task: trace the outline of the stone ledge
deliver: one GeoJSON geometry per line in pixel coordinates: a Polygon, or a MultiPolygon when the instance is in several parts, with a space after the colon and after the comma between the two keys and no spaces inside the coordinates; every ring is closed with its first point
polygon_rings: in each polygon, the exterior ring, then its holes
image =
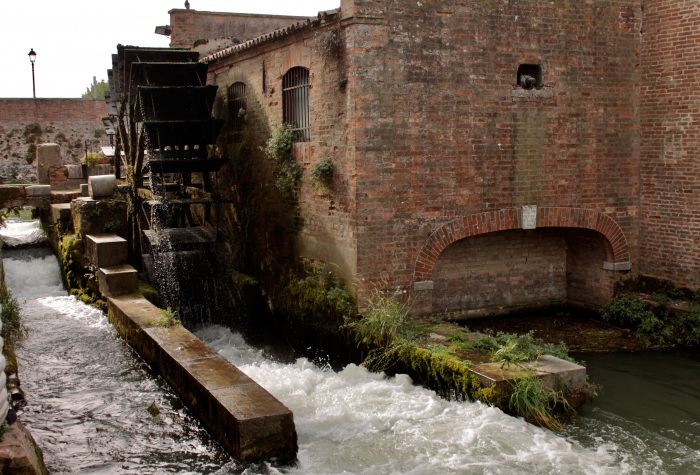
{"type": "Polygon", "coordinates": [[[631,262],[607,262],[607,261],[603,263],[603,270],[620,271],[627,271],[631,270],[631,262]]]}
{"type": "Polygon", "coordinates": [[[239,461],[250,462],[277,459],[281,464],[295,461],[297,449],[297,436],[291,411],[264,389],[180,325],[161,327],[154,325],[161,315],[160,310],[145,299],[137,295],[129,295],[109,299],[109,318],[125,340],[174,390],[214,438],[239,461]]]}
{"type": "Polygon", "coordinates": [[[526,362],[519,366],[515,364],[503,367],[501,363],[482,363],[473,367],[469,370],[480,378],[483,387],[489,387],[495,385],[498,389],[511,387],[516,378],[522,377],[524,371],[529,371],[540,380],[544,388],[551,389],[561,385],[573,390],[581,388],[586,384],[586,368],[577,364],[549,355],[541,355],[536,362],[526,362]]]}

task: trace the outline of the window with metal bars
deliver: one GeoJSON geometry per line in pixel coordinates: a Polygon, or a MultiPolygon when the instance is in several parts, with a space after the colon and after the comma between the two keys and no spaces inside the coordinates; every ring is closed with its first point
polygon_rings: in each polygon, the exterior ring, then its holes
{"type": "Polygon", "coordinates": [[[302,67],[292,67],[283,77],[283,121],[291,125],[295,137],[295,141],[300,142],[306,142],[310,140],[310,107],[309,94],[310,90],[309,75],[309,69],[302,67]]]}
{"type": "Polygon", "coordinates": [[[239,130],[243,128],[244,124],[245,115],[247,107],[245,95],[246,87],[245,83],[241,82],[235,82],[228,87],[228,96],[229,118],[230,123],[233,130],[239,130]]]}

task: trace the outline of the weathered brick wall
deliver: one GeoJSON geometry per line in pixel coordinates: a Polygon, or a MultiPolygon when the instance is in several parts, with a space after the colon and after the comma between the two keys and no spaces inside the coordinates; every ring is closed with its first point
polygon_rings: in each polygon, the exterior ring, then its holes
{"type": "Polygon", "coordinates": [[[605,251],[606,244],[601,234],[594,231],[579,231],[565,230],[564,234],[567,242],[567,259],[566,263],[567,275],[567,300],[569,304],[581,307],[599,309],[613,297],[614,285],[618,277],[615,273],[601,268],[599,263],[607,258],[605,251]]]}
{"type": "Polygon", "coordinates": [[[66,164],[77,164],[85,152],[86,142],[90,151],[98,151],[100,146],[109,145],[109,140],[105,133],[101,118],[107,115],[107,108],[104,100],[76,99],[0,99],[0,183],[7,183],[13,180],[36,181],[36,145],[43,143],[58,143],[61,147],[61,154],[66,164]]]}
{"type": "Polygon", "coordinates": [[[557,303],[562,304],[567,301],[567,245],[560,232],[549,230],[535,231],[512,230],[481,235],[459,241],[446,249],[437,261],[433,275],[435,280],[433,311],[455,318],[482,316],[493,313],[500,314],[507,310],[541,307],[557,303]]]}
{"type": "MultiPolygon", "coordinates": [[[[258,226],[258,245],[272,249],[275,243],[284,247],[295,241],[295,231],[274,225],[290,221],[289,210],[281,204],[275,185],[274,166],[262,151],[267,140],[282,124],[282,77],[293,66],[309,67],[310,77],[311,142],[294,144],[294,159],[303,166],[300,199],[301,215],[291,216],[298,224],[295,255],[318,258],[332,264],[351,283],[356,270],[354,215],[354,181],[355,171],[351,162],[346,159],[346,97],[343,80],[343,53],[327,47],[329,35],[341,34],[336,23],[308,31],[304,30],[254,48],[242,51],[223,60],[210,63],[208,82],[218,85],[216,116],[229,118],[226,108],[226,89],[235,82],[245,82],[247,108],[245,156],[235,158],[231,165],[223,168],[220,173],[222,184],[238,183],[239,190],[243,181],[255,182],[255,187],[245,191],[248,205],[255,207],[257,215],[251,219],[250,225],[258,226]],[[324,158],[330,159],[336,168],[331,190],[310,179],[310,169],[324,158]],[[259,236],[265,236],[265,242],[260,242],[259,236]],[[241,180],[243,173],[249,180],[241,180]]],[[[232,144],[240,139],[233,134],[227,140],[232,144]]],[[[229,156],[238,155],[234,149],[228,151],[229,156]]],[[[232,208],[227,219],[232,222],[232,208]]],[[[224,133],[230,125],[230,117],[224,133]]]]}
{"type": "Polygon", "coordinates": [[[104,100],[80,99],[0,99],[0,123],[9,122],[34,122],[38,123],[55,122],[90,121],[101,123],[101,118],[107,115],[107,107],[104,100]]]}
{"type": "MultiPolygon", "coordinates": [[[[343,0],[339,53],[323,56],[324,34],[335,26],[304,30],[240,50],[210,64],[210,80],[220,86],[219,103],[227,85],[240,80],[248,85],[250,129],[258,139],[248,146],[257,168],[264,168],[259,148],[282,121],[281,77],[289,67],[299,65],[311,68],[311,142],[297,147],[296,159],[305,166],[301,198],[300,252],[340,265],[341,273],[358,284],[360,300],[376,285],[413,291],[417,280],[430,295],[417,311],[429,311],[433,305],[458,310],[460,296],[447,290],[460,282],[468,287],[466,270],[461,277],[444,272],[460,268],[460,250],[472,241],[457,243],[448,224],[461,219],[476,231],[462,235],[481,243],[493,238],[490,250],[513,247],[538,253],[537,265],[522,267],[540,287],[527,290],[539,301],[549,294],[553,303],[565,299],[596,307],[611,295],[613,283],[624,275],[603,265],[637,263],[639,191],[639,110],[638,97],[641,12],[638,0],[604,0],[579,2],[499,1],[465,2],[343,0]],[[325,156],[332,159],[338,171],[332,191],[313,186],[307,175],[311,167],[325,156]],[[415,278],[421,253],[438,232],[447,241],[436,256],[434,275],[415,278]],[[520,64],[539,64],[543,72],[543,87],[526,91],[515,83],[520,64]],[[521,226],[520,208],[538,206],[537,227],[550,227],[548,232],[494,234],[521,226]],[[558,270],[556,281],[540,279],[556,261],[558,270]],[[522,238],[554,236],[536,244],[522,238]],[[537,248],[557,243],[556,252],[537,248]]],[[[507,305],[502,288],[490,297],[489,306],[507,305]]],[[[259,201],[272,190],[268,180],[254,194],[259,201]]],[[[516,301],[528,301],[522,292],[516,301]]]]}
{"type": "Polygon", "coordinates": [[[637,1],[601,0],[593,2],[487,1],[426,2],[357,0],[352,4],[356,22],[348,27],[348,99],[351,112],[348,155],[357,168],[358,276],[361,282],[377,282],[389,276],[395,286],[409,287],[418,253],[430,234],[455,217],[532,205],[591,209],[613,218],[621,227],[631,251],[631,262],[636,263],[638,199],[639,120],[637,94],[641,14],[637,1]],[[515,84],[519,64],[540,64],[545,85],[539,90],[524,91],[515,84]]]}
{"type": "Polygon", "coordinates": [[[641,86],[641,166],[642,192],[640,258],[640,270],[642,274],[696,288],[700,286],[700,186],[699,162],[700,152],[700,55],[700,11],[697,0],[650,0],[645,2],[641,86]]]}
{"type": "Polygon", "coordinates": [[[191,48],[197,40],[208,39],[233,36],[245,41],[305,19],[307,17],[289,16],[214,12],[180,9],[174,9],[169,11],[172,30],[170,46],[176,48],[191,48]]]}

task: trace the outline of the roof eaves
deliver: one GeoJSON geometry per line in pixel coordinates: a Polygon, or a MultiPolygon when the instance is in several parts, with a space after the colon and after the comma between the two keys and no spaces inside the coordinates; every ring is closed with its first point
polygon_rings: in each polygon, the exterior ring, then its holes
{"type": "Polygon", "coordinates": [[[300,21],[283,28],[277,29],[239,44],[233,45],[204,56],[199,61],[207,63],[222,59],[231,55],[259,45],[271,40],[281,38],[300,31],[314,28],[326,23],[336,20],[339,16],[340,9],[336,9],[319,12],[316,18],[310,17],[305,20],[300,21]]]}

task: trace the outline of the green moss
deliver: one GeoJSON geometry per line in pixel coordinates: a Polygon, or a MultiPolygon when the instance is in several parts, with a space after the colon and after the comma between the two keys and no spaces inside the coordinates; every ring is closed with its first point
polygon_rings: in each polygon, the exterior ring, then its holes
{"type": "MultiPolygon", "coordinates": [[[[60,238],[59,245],[59,257],[65,282],[70,294],[74,296],[86,304],[93,305],[97,303],[97,295],[90,288],[89,279],[86,275],[86,269],[83,267],[82,262],[85,251],[83,241],[74,234],[69,234],[60,238]]],[[[94,279],[94,275],[90,276],[94,279]]]]}
{"type": "Polygon", "coordinates": [[[160,302],[160,298],[157,290],[145,282],[139,280],[137,292],[143,296],[144,298],[157,307],[159,307],[161,303],[160,302]]]}

